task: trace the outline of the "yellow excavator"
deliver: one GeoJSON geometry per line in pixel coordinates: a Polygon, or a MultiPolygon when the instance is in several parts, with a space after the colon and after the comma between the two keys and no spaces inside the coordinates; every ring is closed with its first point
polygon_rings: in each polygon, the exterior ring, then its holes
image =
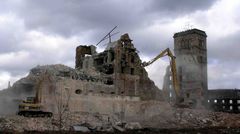
{"type": "Polygon", "coordinates": [[[30,117],[52,117],[52,112],[45,111],[45,110],[42,104],[41,105],[42,99],[42,84],[45,79],[49,79],[49,76],[46,72],[37,77],[37,82],[35,88],[36,93],[35,97],[27,97],[27,99],[22,101],[19,105],[19,109],[17,114],[21,116],[30,117]]]}
{"type": "Polygon", "coordinates": [[[193,101],[188,100],[184,100],[184,98],[180,93],[180,87],[178,79],[177,71],[176,66],[176,60],[175,62],[176,57],[173,54],[169,48],[167,48],[154,58],[151,60],[150,61],[141,63],[141,66],[144,67],[151,65],[153,63],[158,60],[158,59],[163,57],[166,56],[170,57],[170,65],[172,77],[172,81],[174,89],[176,96],[176,102],[174,102],[174,106],[184,108],[192,108],[194,106],[193,101]]]}

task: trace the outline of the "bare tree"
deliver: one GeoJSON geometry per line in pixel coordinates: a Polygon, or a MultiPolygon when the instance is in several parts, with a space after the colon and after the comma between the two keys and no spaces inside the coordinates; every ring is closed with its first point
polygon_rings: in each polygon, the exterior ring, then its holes
{"type": "Polygon", "coordinates": [[[57,112],[57,117],[58,129],[61,130],[63,129],[63,125],[66,124],[66,120],[67,121],[69,117],[68,113],[69,109],[69,104],[71,96],[70,90],[71,89],[64,86],[63,87],[61,86],[60,88],[56,88],[54,95],[56,104],[57,112]]]}

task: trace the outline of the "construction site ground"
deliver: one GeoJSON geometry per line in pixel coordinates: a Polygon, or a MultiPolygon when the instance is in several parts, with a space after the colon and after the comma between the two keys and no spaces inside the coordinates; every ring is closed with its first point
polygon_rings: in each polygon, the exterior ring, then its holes
{"type": "Polygon", "coordinates": [[[0,116],[0,132],[21,133],[39,133],[43,132],[48,133],[58,132],[69,133],[77,133],[71,128],[74,126],[81,126],[85,127],[90,130],[85,132],[87,133],[149,133],[151,134],[158,133],[204,133],[202,134],[209,133],[217,134],[224,133],[240,133],[240,114],[234,114],[219,112],[215,112],[199,109],[187,109],[173,108],[165,111],[158,115],[153,116],[147,120],[143,121],[135,122],[125,121],[121,119],[112,119],[101,116],[103,115],[97,114],[82,113],[72,114],[66,113],[60,117],[59,115],[55,115],[51,118],[32,118],[19,116],[15,115],[11,116],[0,116]]]}
{"type": "MultiPolygon", "coordinates": [[[[214,127],[212,127],[210,128],[189,129],[152,129],[132,130],[129,130],[122,132],[85,132],[64,131],[58,132],[60,131],[43,131],[45,132],[37,131],[27,131],[23,132],[23,133],[30,134],[36,134],[41,133],[52,134],[56,133],[57,134],[61,133],[62,134],[70,134],[68,133],[75,134],[113,134],[111,133],[118,134],[236,134],[240,133],[240,132],[239,128],[232,128],[214,127]]],[[[16,132],[6,132],[9,133],[13,133],[15,134],[16,132]]],[[[16,133],[19,134],[22,132],[18,132],[16,133]]]]}

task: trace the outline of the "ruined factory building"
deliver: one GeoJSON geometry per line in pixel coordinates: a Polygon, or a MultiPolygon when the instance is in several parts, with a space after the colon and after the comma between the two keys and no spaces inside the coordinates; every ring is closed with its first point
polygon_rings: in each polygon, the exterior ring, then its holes
{"type": "Polygon", "coordinates": [[[146,70],[141,66],[141,60],[138,55],[137,51],[128,35],[129,34],[123,34],[120,39],[114,42],[107,44],[105,51],[97,54],[95,46],[78,46],[76,49],[76,70],[80,70],[87,73],[98,81],[102,81],[100,83],[110,88],[108,88],[96,91],[98,88],[91,89],[96,93],[101,93],[121,95],[128,96],[137,96],[144,100],[156,99],[160,97],[158,93],[159,90],[154,84],[148,77],[146,70]]]}
{"type": "Polygon", "coordinates": [[[91,112],[93,113],[98,112],[101,114],[110,114],[121,113],[124,105],[124,109],[126,110],[125,115],[136,115],[140,109],[140,101],[157,100],[163,100],[161,92],[155,85],[153,81],[149,79],[147,72],[141,65],[141,60],[138,55],[137,51],[127,33],[120,37],[119,40],[109,43],[104,51],[99,53],[96,52],[96,47],[92,45],[81,45],[76,48],[76,68],[74,69],[61,65],[39,66],[31,70],[30,74],[24,81],[31,81],[29,85],[23,84],[31,91],[40,91],[40,99],[45,111],[49,111],[53,113],[57,113],[59,107],[65,109],[71,112],[91,112]]]}

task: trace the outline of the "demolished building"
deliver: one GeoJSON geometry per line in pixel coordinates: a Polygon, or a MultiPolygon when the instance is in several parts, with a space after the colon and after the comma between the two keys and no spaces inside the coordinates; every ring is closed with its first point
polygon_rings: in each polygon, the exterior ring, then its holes
{"type": "MultiPolygon", "coordinates": [[[[19,102],[29,96],[34,96],[36,91],[36,87],[41,88],[42,102],[46,110],[55,113],[59,110],[56,104],[60,102],[65,109],[71,112],[98,112],[102,114],[111,114],[118,113],[119,116],[124,111],[130,115],[138,115],[135,113],[140,113],[141,105],[143,101],[158,100],[162,101],[165,99],[174,102],[174,96],[175,92],[173,88],[170,68],[166,68],[166,74],[164,79],[163,92],[155,86],[154,82],[150,80],[146,71],[141,64],[142,62],[138,54],[138,52],[128,34],[124,34],[116,41],[108,43],[104,51],[98,53],[95,46],[91,45],[81,45],[76,48],[75,69],[62,65],[56,65],[38,66],[32,69],[27,77],[22,79],[7,90],[12,92],[12,97],[4,98],[2,102],[4,102],[11,99],[12,114],[16,112],[19,102]],[[40,78],[44,80],[40,85],[37,82],[40,78]],[[105,107],[101,107],[104,103],[105,107]]],[[[209,98],[209,93],[207,85],[207,67],[206,32],[196,29],[192,29],[174,34],[174,50],[176,57],[178,77],[180,84],[180,92],[182,96],[187,99],[195,99],[199,102],[210,100],[208,107],[216,107],[222,111],[229,111],[231,105],[228,105],[228,110],[223,110],[221,109],[227,106],[215,104],[214,101],[222,98],[209,98]]],[[[239,111],[238,102],[239,99],[233,98],[237,103],[236,107],[234,106],[235,111],[239,111]]],[[[232,98],[226,97],[226,101],[232,100],[232,98]]],[[[5,112],[0,111],[0,114],[5,112]]],[[[7,91],[2,91],[3,93],[7,91]]]]}
{"type": "Polygon", "coordinates": [[[127,34],[123,34],[120,39],[114,42],[109,43],[104,51],[100,53],[96,53],[96,49],[95,46],[78,46],[76,50],[76,70],[82,70],[85,72],[95,72],[99,74],[99,78],[103,79],[104,84],[112,86],[111,91],[92,91],[98,93],[103,92],[108,94],[112,94],[128,96],[139,96],[143,100],[149,100],[162,99],[160,91],[154,84],[154,82],[149,79],[146,71],[141,65],[142,62],[137,52],[138,52],[132,43],[132,41],[127,34]]]}
{"type": "MultiPolygon", "coordinates": [[[[56,114],[59,110],[59,104],[60,108],[70,112],[85,112],[105,114],[114,114],[127,116],[131,116],[137,118],[137,115],[144,111],[140,109],[147,106],[142,106],[143,101],[158,100],[163,100],[161,90],[157,88],[152,80],[150,80],[146,71],[141,65],[142,62],[138,55],[138,51],[137,51],[127,33],[120,37],[119,40],[109,43],[104,51],[99,53],[96,52],[96,47],[92,45],[87,46],[85,45],[81,45],[76,48],[76,67],[75,69],[62,65],[56,65],[38,66],[30,71],[29,75],[25,79],[31,81],[29,88],[31,92],[31,96],[34,96],[34,92],[39,92],[41,95],[41,102],[45,111],[50,111],[56,114]],[[41,78],[41,82],[37,82],[40,80],[41,78]],[[102,107],[103,104],[106,107],[102,107]]],[[[26,98],[20,97],[18,100],[26,98]]],[[[11,88],[17,87],[15,85],[11,88]]]]}

